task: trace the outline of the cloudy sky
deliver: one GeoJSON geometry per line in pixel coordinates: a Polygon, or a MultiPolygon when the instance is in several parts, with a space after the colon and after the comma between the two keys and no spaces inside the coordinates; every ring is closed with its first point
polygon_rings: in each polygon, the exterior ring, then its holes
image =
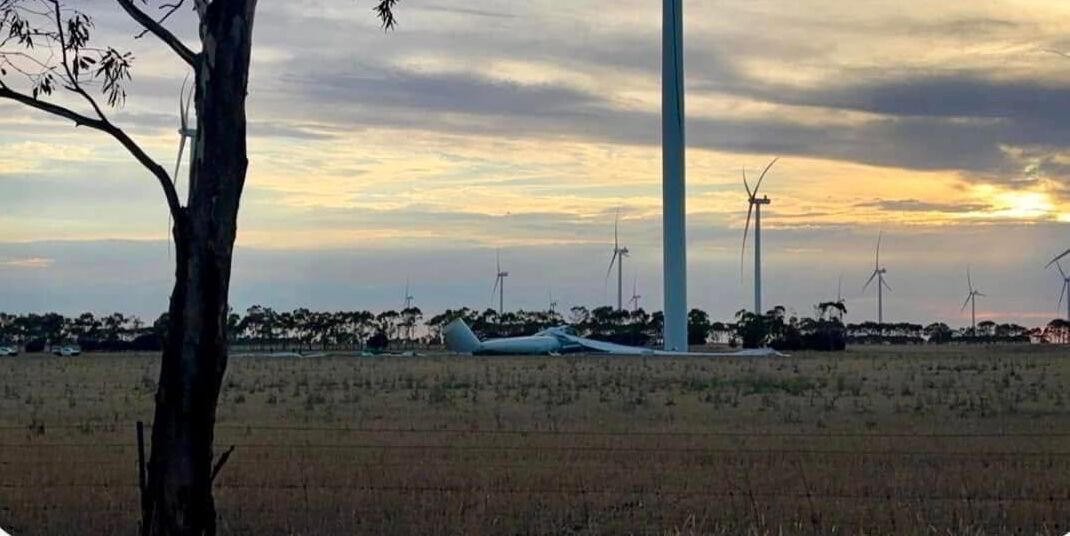
{"type": "MultiPolygon", "coordinates": [[[[620,210],[622,238],[632,253],[625,266],[628,295],[634,282],[647,310],[660,309],[660,2],[655,0],[501,1],[401,0],[397,31],[380,31],[367,0],[294,0],[260,3],[250,95],[251,168],[241,215],[232,302],[239,310],[257,302],[278,308],[377,309],[399,307],[407,278],[422,309],[490,306],[496,250],[508,271],[506,307],[545,308],[551,291],[561,307],[614,301],[606,282],[615,211],[620,210]]],[[[781,156],[762,189],[774,200],[763,213],[766,301],[808,315],[816,302],[835,297],[841,273],[851,321],[875,318],[874,289],[862,293],[879,231],[885,232],[882,258],[889,271],[885,319],[964,324],[965,268],[988,297],[978,301],[980,317],[1037,325],[1054,316],[1061,280],[1043,264],[1070,244],[1070,60],[1050,51],[1070,51],[1070,4],[1062,0],[892,1],[685,0],[685,65],[687,82],[689,303],[725,319],[749,302],[750,273],[741,271],[740,245],[747,205],[740,175],[781,156]]],[[[111,140],[0,102],[0,311],[125,311],[152,317],[164,308],[170,286],[165,206],[157,183],[111,140]]],[[[177,149],[177,96],[186,71],[152,38],[136,40],[118,5],[101,0],[70,0],[97,20],[97,39],[134,51],[137,58],[128,102],[114,117],[169,168],[177,149]]],[[[193,43],[194,27],[190,14],[171,20],[170,27],[193,43]]]]}

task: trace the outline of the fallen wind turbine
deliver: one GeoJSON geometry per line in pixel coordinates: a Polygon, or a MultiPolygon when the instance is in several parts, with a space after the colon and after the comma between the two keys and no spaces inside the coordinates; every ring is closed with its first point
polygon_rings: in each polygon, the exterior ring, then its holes
{"type": "Polygon", "coordinates": [[[878,239],[876,253],[875,269],[867,281],[862,290],[864,292],[876,277],[878,282],[877,286],[878,298],[877,304],[878,324],[883,324],[883,291],[885,287],[891,292],[891,287],[885,282],[884,277],[888,269],[881,267],[879,258],[882,233],[880,233],[878,239]]]}
{"type": "Polygon", "coordinates": [[[758,192],[763,179],[772,166],[777,162],[778,158],[775,158],[765,167],[752,191],[747,180],[745,168],[743,170],[743,182],[748,195],[748,212],[741,250],[741,274],[745,260],[745,250],[752,214],[755,222],[754,231],[754,314],[762,315],[761,291],[761,206],[770,204],[771,200],[766,195],[758,199],[758,192]]]}
{"type": "Polygon", "coordinates": [[[972,286],[972,279],[969,267],[967,267],[968,295],[959,312],[964,311],[967,305],[971,305],[971,335],[976,336],[976,297],[984,297],[986,296],[972,286]]]}
{"type": "Polygon", "coordinates": [[[499,307],[498,311],[500,317],[504,312],[504,284],[505,278],[509,276],[508,271],[502,271],[500,259],[500,249],[497,253],[496,268],[496,277],[493,289],[492,290],[492,299],[495,293],[497,293],[499,298],[499,307]]]}
{"type": "Polygon", "coordinates": [[[624,247],[619,244],[619,209],[615,218],[614,229],[614,244],[612,257],[606,275],[607,282],[612,272],[615,262],[617,267],[617,311],[623,310],[622,278],[623,270],[623,258],[629,256],[630,253],[627,247],[624,247]]]}

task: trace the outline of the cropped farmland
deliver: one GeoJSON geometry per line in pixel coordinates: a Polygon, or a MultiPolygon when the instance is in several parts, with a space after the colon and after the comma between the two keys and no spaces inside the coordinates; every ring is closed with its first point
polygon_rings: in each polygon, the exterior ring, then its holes
{"type": "MultiPolygon", "coordinates": [[[[304,358],[236,357],[231,361],[219,414],[217,449],[236,448],[216,483],[221,534],[621,534],[1064,534],[1070,512],[1070,351],[1054,346],[993,346],[945,348],[855,348],[841,355],[804,354],[774,359],[565,358],[354,357],[304,358]]],[[[17,534],[135,534],[137,525],[136,420],[150,421],[158,360],[151,356],[94,354],[75,358],[24,357],[0,359],[0,525],[17,534]]]]}

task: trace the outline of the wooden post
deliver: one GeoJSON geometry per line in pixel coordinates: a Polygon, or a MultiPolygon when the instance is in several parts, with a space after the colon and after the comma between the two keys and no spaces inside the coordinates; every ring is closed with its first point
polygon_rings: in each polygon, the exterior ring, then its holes
{"type": "Polygon", "coordinates": [[[147,505],[148,495],[146,483],[145,453],[144,442],[144,423],[138,420],[136,424],[136,429],[138,456],[138,479],[140,495],[140,503],[142,512],[140,532],[143,536],[147,536],[148,532],[148,525],[146,522],[145,514],[147,510],[147,505]]]}

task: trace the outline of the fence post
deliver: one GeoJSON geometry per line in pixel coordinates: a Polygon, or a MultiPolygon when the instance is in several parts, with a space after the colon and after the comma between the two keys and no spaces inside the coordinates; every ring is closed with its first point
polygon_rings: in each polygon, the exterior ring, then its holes
{"type": "Polygon", "coordinates": [[[138,456],[138,479],[140,495],[141,516],[139,533],[146,536],[148,532],[148,524],[145,515],[147,511],[148,492],[146,488],[146,475],[145,460],[144,437],[144,423],[138,420],[136,424],[136,429],[138,456]]]}

